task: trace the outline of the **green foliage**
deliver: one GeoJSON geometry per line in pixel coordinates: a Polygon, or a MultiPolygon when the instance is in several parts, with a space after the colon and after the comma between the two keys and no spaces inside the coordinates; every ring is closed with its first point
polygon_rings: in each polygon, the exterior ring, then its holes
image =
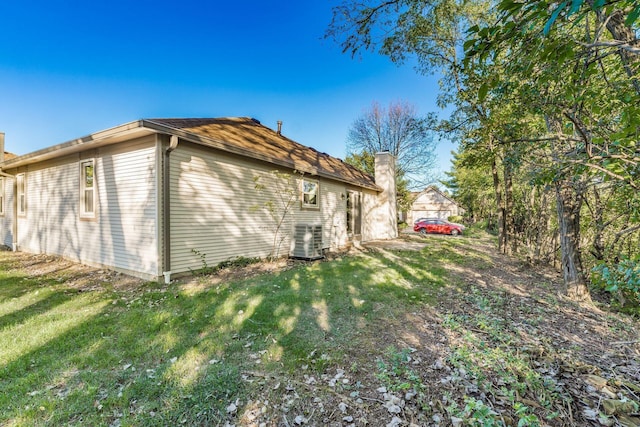
{"type": "Polygon", "coordinates": [[[377,377],[389,390],[396,391],[404,391],[412,389],[420,389],[422,386],[419,376],[409,367],[409,362],[412,360],[410,356],[411,350],[407,348],[398,351],[394,346],[390,346],[385,350],[385,359],[378,359],[377,364],[378,370],[377,377]]]}
{"type": "Polygon", "coordinates": [[[640,125],[640,55],[637,47],[639,7],[634,0],[560,1],[537,0],[529,2],[503,0],[495,4],[478,1],[467,2],[403,0],[399,2],[345,2],[334,9],[334,18],[327,35],[338,40],[345,50],[354,54],[363,49],[377,50],[399,64],[414,56],[422,73],[437,71],[442,75],[438,105],[453,107],[451,116],[440,124],[438,129],[461,144],[446,184],[465,208],[470,222],[485,221],[489,229],[498,230],[501,249],[524,255],[532,262],[557,262],[559,256],[582,258],[587,269],[596,261],[613,253],[622,253],[630,257],[638,254],[638,230],[632,227],[638,221],[640,180],[637,144],[640,125]],[[586,209],[576,212],[576,218],[585,217],[581,229],[569,232],[555,209],[554,190],[561,183],[571,200],[584,200],[586,209]],[[565,250],[557,255],[559,233],[576,241],[589,240],[592,247],[585,247],[585,252],[565,250]],[[616,201],[605,201],[597,194],[586,194],[589,189],[598,187],[598,192],[615,194],[616,201]],[[587,208],[592,214],[605,211],[600,222],[588,220],[587,208]]]}
{"type": "Polygon", "coordinates": [[[214,266],[209,266],[206,259],[207,255],[201,251],[195,249],[191,249],[191,252],[195,254],[200,260],[201,266],[198,270],[190,269],[191,274],[195,276],[207,276],[225,268],[239,268],[260,262],[262,259],[255,257],[245,257],[241,256],[237,257],[233,257],[221,262],[214,266]]]}
{"type": "Polygon", "coordinates": [[[640,7],[632,0],[615,1],[599,0],[590,2],[583,0],[566,0],[559,3],[555,3],[545,0],[541,0],[524,3],[511,0],[502,0],[498,5],[498,9],[502,14],[502,19],[517,18],[524,15],[529,22],[544,25],[542,31],[545,36],[548,36],[554,26],[559,19],[565,21],[571,18],[578,21],[584,19],[589,12],[610,13],[613,7],[621,11],[626,11],[625,24],[630,27],[634,25],[640,15],[640,7]]]}
{"type": "Polygon", "coordinates": [[[640,259],[622,259],[618,262],[612,265],[603,262],[593,267],[591,279],[594,284],[603,288],[607,291],[616,294],[621,294],[627,298],[630,298],[636,305],[640,305],[640,259]]]}
{"type": "Polygon", "coordinates": [[[519,418],[518,422],[517,427],[538,427],[541,425],[538,417],[534,414],[529,413],[530,408],[520,402],[515,402],[513,405],[516,414],[519,418]]]}
{"type": "Polygon", "coordinates": [[[345,162],[357,168],[362,171],[374,176],[375,170],[375,154],[369,151],[364,150],[359,152],[349,152],[345,158],[345,162]]]}
{"type": "Polygon", "coordinates": [[[204,276],[210,274],[212,274],[215,270],[215,268],[209,266],[206,259],[207,255],[204,253],[192,247],[191,252],[199,258],[201,264],[200,268],[196,270],[190,269],[191,274],[195,276],[196,275],[204,276]]]}
{"type": "Polygon", "coordinates": [[[495,203],[495,197],[491,177],[486,170],[486,160],[481,158],[471,150],[465,150],[454,154],[452,162],[453,166],[451,172],[445,172],[449,179],[442,181],[446,186],[451,189],[454,199],[460,203],[465,209],[465,215],[472,223],[477,221],[486,220],[490,218],[496,210],[495,203]]]}
{"type": "Polygon", "coordinates": [[[448,413],[453,416],[462,420],[464,426],[493,427],[503,426],[504,424],[497,413],[484,403],[483,401],[467,396],[464,400],[464,407],[461,409],[455,401],[446,407],[448,413]]]}
{"type": "Polygon", "coordinates": [[[216,269],[233,268],[240,268],[248,266],[252,264],[255,264],[262,261],[259,257],[246,257],[241,256],[235,257],[221,262],[217,264],[216,269]]]}
{"type": "MultiPolygon", "coordinates": [[[[640,100],[640,86],[636,77],[640,57],[637,52],[630,54],[609,45],[611,37],[632,45],[637,35],[637,23],[632,13],[625,26],[619,18],[633,10],[629,2],[592,4],[578,0],[551,3],[547,1],[521,2],[503,0],[497,8],[498,19],[493,23],[472,27],[465,48],[466,53],[464,75],[473,86],[469,88],[489,111],[482,123],[500,143],[497,153],[501,158],[496,162],[510,167],[514,184],[510,200],[506,190],[506,169],[502,177],[504,187],[501,191],[504,201],[498,208],[506,219],[505,226],[511,235],[514,251],[525,249],[530,260],[555,261],[556,255],[548,249],[558,233],[579,240],[582,235],[591,240],[593,246],[579,256],[587,268],[612,253],[623,251],[631,256],[639,251],[622,243],[634,241],[632,233],[620,235],[620,230],[627,230],[634,221],[632,202],[623,208],[611,199],[634,201],[636,196],[624,197],[630,191],[637,194],[640,187],[637,171],[638,104],[640,100]],[[586,217],[580,229],[570,232],[561,226],[567,222],[551,218],[553,202],[536,203],[540,196],[554,195],[546,189],[561,185],[573,199],[582,201],[596,220],[585,214],[586,209],[576,211],[577,218],[586,217]],[[522,122],[523,117],[536,126],[522,122]],[[594,195],[585,194],[593,188],[594,195]],[[604,204],[615,206],[615,211],[604,204]]],[[[563,250],[560,255],[566,257],[577,252],[563,250]]]]}

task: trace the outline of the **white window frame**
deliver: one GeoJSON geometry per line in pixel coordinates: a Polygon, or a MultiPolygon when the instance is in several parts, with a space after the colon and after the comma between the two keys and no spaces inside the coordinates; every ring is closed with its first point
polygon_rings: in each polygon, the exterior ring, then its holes
{"type": "Polygon", "coordinates": [[[4,216],[5,214],[5,179],[4,177],[0,177],[0,216],[4,216]]]}
{"type": "Polygon", "coordinates": [[[27,179],[25,173],[21,173],[16,175],[16,186],[17,208],[17,215],[22,217],[26,216],[27,204],[27,179]]]}
{"type": "Polygon", "coordinates": [[[311,209],[319,209],[320,205],[320,185],[318,180],[302,179],[301,186],[301,207],[311,209]],[[307,188],[313,185],[314,189],[307,188]],[[312,196],[316,196],[313,199],[312,196]]]}
{"type": "Polygon", "coordinates": [[[79,162],[79,179],[80,183],[79,190],[79,215],[81,219],[95,219],[97,214],[96,215],[97,206],[96,201],[97,197],[96,184],[96,176],[95,159],[87,159],[79,162]],[[92,169],[91,186],[87,186],[86,166],[90,166],[92,169]],[[87,194],[91,193],[91,206],[87,201],[87,194]]]}

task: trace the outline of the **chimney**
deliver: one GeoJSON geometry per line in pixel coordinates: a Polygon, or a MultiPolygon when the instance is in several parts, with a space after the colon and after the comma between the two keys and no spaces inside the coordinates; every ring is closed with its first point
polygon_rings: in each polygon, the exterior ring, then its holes
{"type": "Polygon", "coordinates": [[[280,120],[278,120],[277,123],[277,133],[278,135],[282,135],[282,123],[284,123],[280,120]]]}
{"type": "Polygon", "coordinates": [[[396,185],[396,175],[395,158],[389,151],[381,152],[375,154],[375,183],[384,190],[379,194],[376,205],[375,234],[378,235],[374,238],[385,239],[392,239],[398,237],[397,224],[396,185]]]}
{"type": "Polygon", "coordinates": [[[4,162],[5,158],[5,133],[1,132],[0,133],[0,164],[4,162]]]}

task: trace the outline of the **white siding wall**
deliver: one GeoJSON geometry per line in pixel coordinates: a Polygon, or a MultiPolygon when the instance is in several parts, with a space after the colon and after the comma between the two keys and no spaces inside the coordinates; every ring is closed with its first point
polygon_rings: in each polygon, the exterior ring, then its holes
{"type": "MultiPolygon", "coordinates": [[[[346,223],[346,199],[342,198],[343,193],[346,198],[346,189],[344,184],[338,182],[322,179],[308,178],[319,181],[320,193],[320,204],[318,209],[300,209],[300,203],[296,203],[296,209],[294,217],[295,223],[306,224],[322,224],[323,244],[323,249],[337,249],[345,246],[347,242],[346,223]]],[[[296,180],[297,189],[301,187],[302,177],[298,177],[296,180]]]]}
{"type": "Polygon", "coordinates": [[[379,206],[379,198],[377,193],[373,191],[364,190],[362,194],[362,233],[361,240],[364,242],[380,238],[377,225],[375,221],[377,220],[377,213],[379,206]]]}
{"type": "MultiPolygon", "coordinates": [[[[346,202],[340,197],[346,186],[326,180],[320,180],[320,209],[301,209],[299,195],[300,177],[294,176],[289,181],[276,178],[273,173],[274,166],[222,153],[204,149],[188,143],[182,143],[171,154],[171,217],[171,270],[174,274],[202,267],[201,259],[191,250],[196,250],[205,255],[207,264],[211,266],[235,257],[266,257],[271,253],[274,241],[275,221],[266,205],[270,201],[275,204],[278,218],[282,218],[282,198],[287,199],[287,191],[293,187],[295,198],[280,230],[284,238],[279,248],[279,255],[288,255],[294,223],[323,224],[323,247],[337,247],[346,244],[346,202]],[[260,177],[258,182],[265,188],[257,190],[254,177],[260,177]]],[[[280,169],[284,173],[293,173],[280,169]]]]}
{"type": "Polygon", "coordinates": [[[383,190],[379,193],[368,191],[363,192],[363,219],[362,242],[379,239],[392,239],[398,237],[397,224],[396,195],[395,162],[395,158],[388,152],[375,153],[375,183],[383,190]]]}
{"type": "Polygon", "coordinates": [[[439,218],[446,219],[450,216],[455,215],[459,215],[459,207],[450,200],[435,191],[431,190],[423,193],[415,200],[412,206],[410,222],[411,224],[419,218],[426,217],[439,218]]]}
{"type": "Polygon", "coordinates": [[[29,166],[26,172],[27,211],[25,218],[18,218],[18,249],[28,252],[56,254],[89,264],[103,265],[131,272],[142,277],[158,277],[159,271],[156,232],[156,190],[155,137],[142,139],[56,160],[29,166]],[[97,194],[96,219],[79,220],[79,160],[87,158],[95,158],[95,181],[97,194]]]}
{"type": "Polygon", "coordinates": [[[322,212],[323,240],[323,247],[334,250],[343,247],[347,245],[346,216],[346,189],[344,184],[326,180],[321,182],[321,203],[320,208],[322,212]]]}
{"type": "Polygon", "coordinates": [[[15,180],[8,177],[3,177],[4,187],[4,215],[0,215],[0,244],[4,245],[11,248],[13,244],[13,228],[14,220],[13,199],[14,201],[13,189],[15,180]]]}

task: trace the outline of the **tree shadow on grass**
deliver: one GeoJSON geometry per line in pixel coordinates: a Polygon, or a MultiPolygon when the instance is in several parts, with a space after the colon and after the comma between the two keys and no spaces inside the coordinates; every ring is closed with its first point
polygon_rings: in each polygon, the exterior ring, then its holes
{"type": "MultiPolygon", "coordinates": [[[[317,374],[358,362],[369,379],[373,379],[374,357],[402,334],[378,329],[390,319],[402,323],[408,318],[407,308],[418,311],[433,300],[426,292],[435,292],[443,283],[441,278],[424,273],[420,268],[425,258],[414,253],[375,253],[300,266],[288,271],[258,276],[240,282],[220,284],[195,293],[186,292],[176,285],[147,284],[132,292],[122,293],[104,290],[72,294],[62,283],[44,300],[32,306],[24,306],[7,317],[0,339],[7,339],[20,324],[24,333],[33,333],[25,325],[30,318],[36,326],[48,323],[53,330],[39,345],[27,346],[10,360],[3,360],[0,370],[0,423],[42,425],[78,424],[165,425],[174,424],[211,425],[244,413],[249,400],[256,400],[259,387],[248,375],[262,372],[298,376],[302,366],[317,374]],[[66,326],[55,330],[60,321],[66,326]]],[[[25,293],[34,293],[38,288],[26,286],[25,293]]]]}

